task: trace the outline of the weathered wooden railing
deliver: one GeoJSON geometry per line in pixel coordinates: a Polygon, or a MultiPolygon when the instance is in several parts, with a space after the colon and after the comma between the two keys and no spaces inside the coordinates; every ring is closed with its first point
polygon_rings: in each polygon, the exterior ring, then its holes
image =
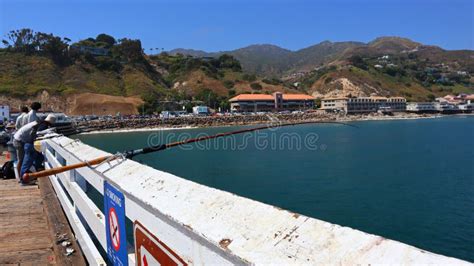
{"type": "MultiPolygon", "coordinates": [[[[421,250],[402,243],[301,215],[195,183],[129,160],[118,160],[93,168],[87,167],[50,177],[54,188],[88,262],[92,265],[105,265],[107,257],[107,237],[114,238],[107,235],[106,220],[111,216],[110,212],[104,216],[104,182],[110,184],[124,196],[127,238],[126,251],[129,265],[151,265],[154,260],[170,260],[177,264],[277,264],[281,265],[298,264],[372,264],[376,263],[461,264],[466,262],[421,250]]],[[[105,152],[66,137],[44,140],[43,146],[47,168],[70,164],[105,155],[105,152]]]]}

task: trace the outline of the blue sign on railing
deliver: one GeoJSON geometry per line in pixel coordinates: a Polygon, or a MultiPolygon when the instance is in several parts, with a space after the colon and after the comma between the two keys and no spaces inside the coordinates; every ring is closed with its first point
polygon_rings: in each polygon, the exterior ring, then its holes
{"type": "Polygon", "coordinates": [[[114,265],[128,265],[125,219],[125,199],[122,193],[106,181],[104,181],[104,214],[106,218],[106,224],[107,254],[110,261],[114,265]]]}

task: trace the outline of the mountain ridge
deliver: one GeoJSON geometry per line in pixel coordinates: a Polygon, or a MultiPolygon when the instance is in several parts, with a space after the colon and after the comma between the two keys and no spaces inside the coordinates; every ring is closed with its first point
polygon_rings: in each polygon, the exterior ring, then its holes
{"type": "Polygon", "coordinates": [[[224,54],[228,54],[233,56],[241,62],[244,70],[259,75],[271,77],[277,77],[302,71],[309,71],[321,65],[334,60],[348,58],[354,54],[365,55],[384,54],[382,53],[391,54],[405,52],[419,48],[428,49],[436,49],[440,52],[456,52],[461,51],[468,52],[473,51],[468,49],[460,50],[447,50],[434,45],[426,45],[412,40],[408,38],[396,36],[382,36],[366,43],[357,41],[342,41],[334,42],[327,40],[296,50],[291,50],[272,44],[255,44],[232,50],[215,52],[208,52],[201,50],[186,49],[180,48],[174,49],[166,52],[173,55],[179,53],[186,55],[205,57],[215,57],[224,54]],[[279,51],[278,55],[275,51],[279,51]],[[259,62],[255,62],[258,58],[259,62]]]}
{"type": "Polygon", "coordinates": [[[228,99],[240,93],[271,93],[277,91],[289,93],[304,93],[319,97],[339,95],[350,96],[367,96],[373,94],[388,96],[404,96],[410,101],[427,101],[447,94],[474,93],[474,50],[445,50],[437,46],[427,45],[401,37],[380,37],[368,43],[346,41],[342,42],[325,41],[294,51],[267,44],[251,45],[228,52],[207,53],[199,50],[178,49],[173,52],[150,55],[144,53],[140,40],[124,39],[117,40],[105,33],[70,44],[68,39],[24,29],[13,32],[13,39],[3,41],[5,48],[0,48],[0,101],[14,103],[16,107],[25,100],[40,99],[45,106],[58,111],[103,113],[112,112],[130,113],[135,111],[150,113],[164,110],[190,108],[192,104],[203,103],[215,109],[229,110],[228,99]],[[98,103],[102,108],[89,108],[98,103]]]}

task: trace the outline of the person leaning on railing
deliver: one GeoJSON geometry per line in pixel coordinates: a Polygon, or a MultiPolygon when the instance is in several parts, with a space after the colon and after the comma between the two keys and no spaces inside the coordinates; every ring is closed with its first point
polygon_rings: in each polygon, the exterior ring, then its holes
{"type": "Polygon", "coordinates": [[[50,127],[55,123],[56,119],[55,115],[49,114],[45,120],[40,122],[36,121],[31,122],[25,125],[17,131],[14,135],[14,145],[18,152],[18,158],[20,159],[22,155],[23,157],[22,163],[20,167],[20,180],[23,185],[24,183],[22,177],[25,173],[29,171],[31,167],[37,160],[38,154],[34,148],[34,142],[37,137],[37,134],[46,129],[50,127]],[[20,154],[20,150],[22,150],[24,154],[20,154]]]}

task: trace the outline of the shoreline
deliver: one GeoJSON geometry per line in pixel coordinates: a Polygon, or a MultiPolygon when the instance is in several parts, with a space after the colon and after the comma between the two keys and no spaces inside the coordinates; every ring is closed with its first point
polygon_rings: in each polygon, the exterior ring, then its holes
{"type": "Polygon", "coordinates": [[[192,129],[197,128],[198,127],[184,126],[186,127],[158,127],[138,128],[128,128],[112,129],[100,130],[96,130],[85,132],[78,133],[77,135],[81,135],[102,134],[122,133],[141,132],[163,131],[169,130],[192,129]]]}
{"type": "MultiPolygon", "coordinates": [[[[180,126],[171,124],[169,125],[165,125],[142,127],[122,127],[102,129],[96,128],[90,131],[78,133],[78,135],[85,135],[106,134],[121,133],[146,132],[176,130],[181,130],[201,128],[229,127],[234,126],[247,126],[259,124],[264,124],[270,122],[267,120],[258,120],[239,122],[234,121],[206,124],[196,124],[180,126]]],[[[304,118],[298,117],[294,119],[284,119],[279,121],[288,123],[295,122],[311,121],[346,122],[373,121],[382,121],[405,120],[428,119],[432,119],[452,116],[467,115],[474,115],[474,114],[417,114],[403,113],[405,114],[391,116],[370,114],[349,116],[340,116],[304,118]]]]}

